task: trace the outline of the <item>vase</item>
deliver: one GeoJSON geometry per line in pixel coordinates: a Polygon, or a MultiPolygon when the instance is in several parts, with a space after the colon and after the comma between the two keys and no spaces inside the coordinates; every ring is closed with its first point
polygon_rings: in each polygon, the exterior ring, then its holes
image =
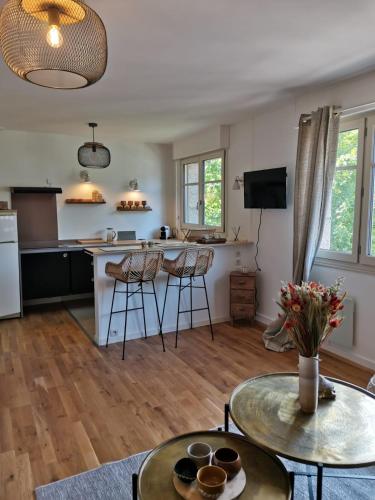
{"type": "Polygon", "coordinates": [[[311,414],[316,411],[318,403],[319,379],[319,356],[309,357],[299,355],[299,400],[302,412],[311,414]]]}

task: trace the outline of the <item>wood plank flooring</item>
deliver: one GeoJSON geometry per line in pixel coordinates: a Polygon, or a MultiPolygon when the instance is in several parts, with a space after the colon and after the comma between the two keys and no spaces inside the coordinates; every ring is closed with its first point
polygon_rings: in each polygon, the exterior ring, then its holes
{"type": "MultiPolygon", "coordinates": [[[[35,486],[47,483],[96,467],[102,463],[123,458],[131,454],[148,449],[176,434],[210,428],[223,422],[223,406],[235,386],[246,378],[267,372],[296,370],[297,352],[275,353],[264,350],[259,330],[245,326],[235,327],[225,324],[215,325],[215,342],[211,341],[207,327],[182,332],[177,351],[173,346],[174,336],[166,335],[167,353],[162,352],[159,337],[127,342],[126,361],[121,361],[121,345],[98,349],[88,339],[63,307],[51,306],[46,308],[28,311],[22,320],[0,321],[0,499],[32,499],[35,486]]],[[[365,387],[370,376],[369,372],[340,361],[327,355],[322,355],[322,372],[365,387]]]]}

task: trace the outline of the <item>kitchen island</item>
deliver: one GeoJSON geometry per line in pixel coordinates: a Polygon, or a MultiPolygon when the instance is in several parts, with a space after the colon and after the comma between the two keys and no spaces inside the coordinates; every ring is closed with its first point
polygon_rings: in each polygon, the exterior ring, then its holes
{"type": "MultiPolygon", "coordinates": [[[[140,245],[130,241],[128,245],[122,244],[109,247],[89,247],[84,250],[93,257],[94,275],[95,323],[95,331],[89,334],[97,345],[101,346],[106,344],[114,281],[105,274],[105,267],[107,262],[120,262],[126,253],[137,250],[142,250],[140,245]]],[[[242,263],[249,263],[249,252],[251,243],[243,241],[212,245],[215,251],[213,264],[206,277],[207,288],[213,323],[228,321],[230,317],[229,312],[229,274],[236,266],[236,261],[240,258],[242,263]]],[[[175,331],[177,312],[177,294],[169,289],[163,325],[163,333],[175,331]]],[[[144,337],[142,313],[138,311],[128,313],[127,340],[144,337]]],[[[148,336],[158,334],[158,321],[153,297],[145,295],[145,304],[147,331],[148,336]]],[[[185,243],[174,240],[162,242],[158,240],[153,248],[159,248],[163,249],[167,258],[172,259],[176,257],[181,250],[189,246],[196,246],[196,243],[185,243]]],[[[124,313],[113,315],[109,339],[110,343],[120,342],[123,338],[124,313]]],[[[161,271],[154,282],[160,311],[162,308],[166,286],[167,273],[161,271]]],[[[193,314],[193,326],[199,326],[208,324],[207,311],[198,311],[193,314]]],[[[116,294],[114,305],[114,310],[124,309],[124,294],[116,294]]],[[[201,304],[204,299],[203,290],[195,290],[193,297],[193,305],[201,304]]],[[[189,328],[188,316],[183,314],[180,317],[180,330],[189,328]]],[[[129,299],[129,307],[138,307],[140,298],[135,295],[129,299]]],[[[188,305],[189,297],[182,293],[182,307],[188,305]]],[[[119,282],[118,289],[124,285],[119,282]]]]}

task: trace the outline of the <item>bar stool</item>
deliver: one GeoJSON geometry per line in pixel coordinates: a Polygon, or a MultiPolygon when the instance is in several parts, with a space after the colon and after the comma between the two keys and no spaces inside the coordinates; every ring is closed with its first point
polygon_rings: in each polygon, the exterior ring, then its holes
{"type": "Polygon", "coordinates": [[[178,287],[178,305],[175,344],[175,348],[177,348],[178,335],[179,331],[179,316],[183,313],[190,313],[190,328],[193,328],[193,312],[204,310],[208,311],[209,322],[210,326],[212,340],[214,340],[214,336],[212,324],[209,304],[206,286],[205,277],[213,262],[214,252],[213,248],[209,247],[195,247],[183,250],[174,260],[164,259],[162,267],[162,270],[168,273],[167,285],[164,300],[161,324],[161,330],[162,328],[168,291],[169,287],[178,287]],[[207,307],[193,309],[192,292],[193,288],[197,288],[204,289],[207,307]],[[181,296],[182,291],[187,288],[190,290],[190,309],[184,310],[180,310],[181,296]],[[198,277],[202,277],[203,286],[193,285],[193,280],[198,277]],[[179,284],[170,284],[170,278],[172,276],[179,278],[179,284]],[[188,279],[187,284],[183,284],[182,279],[188,279]]]}
{"type": "Polygon", "coordinates": [[[146,319],[144,305],[144,295],[154,295],[159,327],[159,334],[161,338],[163,350],[165,352],[164,340],[162,332],[159,310],[155,289],[154,280],[162,265],[164,253],[162,250],[154,250],[150,251],[137,251],[127,254],[119,264],[107,262],[105,269],[106,275],[115,279],[113,291],[110,315],[107,337],[106,347],[108,347],[108,343],[112,318],[113,314],[121,313],[125,312],[124,332],[122,358],[124,361],[128,312],[142,309],[143,313],[143,317],[145,338],[147,338],[146,319]],[[114,298],[117,293],[123,293],[126,295],[125,310],[113,311],[114,298]],[[129,298],[136,294],[141,294],[141,300],[142,306],[129,309],[128,304],[129,298]],[[145,283],[152,283],[152,291],[148,292],[142,288],[145,283]],[[117,284],[118,280],[126,285],[125,290],[117,290],[117,284]],[[136,284],[136,290],[129,290],[129,285],[136,284]]]}

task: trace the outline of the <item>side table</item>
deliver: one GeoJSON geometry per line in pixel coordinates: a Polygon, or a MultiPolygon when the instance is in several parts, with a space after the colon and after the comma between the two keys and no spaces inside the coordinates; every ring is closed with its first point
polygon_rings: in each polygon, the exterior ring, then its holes
{"type": "Polygon", "coordinates": [[[233,326],[235,319],[247,319],[251,320],[254,319],[256,310],[256,272],[250,272],[244,273],[240,271],[234,271],[230,273],[230,313],[233,326]]]}
{"type": "MultiPolygon", "coordinates": [[[[364,389],[337,379],[329,378],[335,385],[336,399],[320,401],[316,412],[311,415],[302,413],[298,400],[298,373],[274,373],[249,379],[238,386],[232,393],[229,405],[225,405],[225,429],[228,429],[229,414],[235,424],[251,442],[278,455],[302,463],[317,466],[317,500],[322,499],[323,489],[323,471],[324,467],[339,468],[349,468],[370,466],[375,465],[375,396],[364,389]]],[[[375,477],[363,476],[364,479],[374,480],[375,477]]]]}

